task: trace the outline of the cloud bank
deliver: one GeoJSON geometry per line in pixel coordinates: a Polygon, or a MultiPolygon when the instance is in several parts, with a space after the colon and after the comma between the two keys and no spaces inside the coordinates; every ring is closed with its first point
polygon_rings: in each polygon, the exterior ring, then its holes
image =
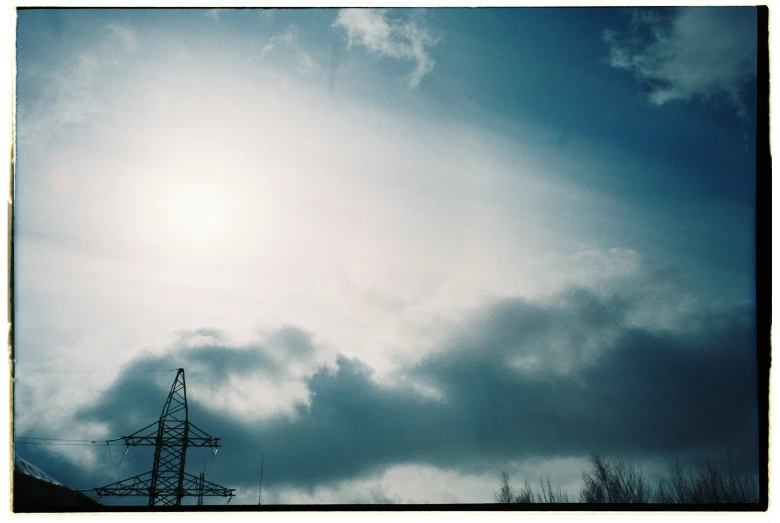
{"type": "Polygon", "coordinates": [[[669,17],[656,11],[633,11],[632,29],[627,34],[608,30],[604,31],[603,38],[610,46],[609,64],[613,67],[631,72],[649,88],[649,100],[658,105],[674,101],[687,102],[695,98],[710,99],[719,95],[724,96],[741,110],[743,106],[743,89],[756,73],[757,24],[755,10],[740,8],[702,8],[690,7],[672,11],[669,17]]]}
{"type": "MultiPolygon", "coordinates": [[[[126,370],[187,367],[191,420],[212,435],[222,438],[223,448],[212,481],[246,490],[256,489],[261,456],[265,456],[264,488],[278,496],[288,488],[311,492],[332,485],[376,477],[395,467],[415,465],[468,474],[490,474],[517,460],[579,458],[593,452],[618,453],[630,459],[672,459],[707,453],[720,457],[727,454],[740,466],[757,471],[756,338],[753,310],[700,308],[697,321],[686,331],[636,326],[630,318],[643,299],[621,292],[605,295],[583,288],[571,288],[541,301],[507,297],[486,303],[459,322],[432,354],[397,370],[392,379],[376,380],[370,367],[359,359],[340,355],[328,363],[311,335],[300,329],[286,328],[250,345],[232,345],[209,329],[192,333],[166,354],[139,357],[126,370]],[[288,395],[292,407],[253,416],[251,396],[278,394],[283,383],[292,381],[301,385],[304,395],[288,395]],[[237,409],[249,409],[247,415],[236,415],[237,409]]],[[[160,374],[152,384],[142,373],[127,372],[108,389],[97,404],[79,410],[78,422],[105,426],[108,434],[128,434],[157,418],[172,377],[160,374]]],[[[63,480],[78,479],[78,486],[96,486],[107,482],[96,470],[76,472],[56,471],[63,480]]],[[[121,474],[128,477],[149,468],[151,459],[127,463],[121,474]]]]}
{"type": "Polygon", "coordinates": [[[416,62],[416,67],[409,76],[409,87],[414,88],[418,87],[423,76],[432,71],[435,63],[428,53],[428,48],[438,41],[425,28],[420,17],[408,16],[404,18],[394,18],[388,15],[388,9],[342,9],[333,25],[347,30],[348,44],[351,47],[355,45],[362,46],[374,53],[392,58],[407,59],[416,62]]]}

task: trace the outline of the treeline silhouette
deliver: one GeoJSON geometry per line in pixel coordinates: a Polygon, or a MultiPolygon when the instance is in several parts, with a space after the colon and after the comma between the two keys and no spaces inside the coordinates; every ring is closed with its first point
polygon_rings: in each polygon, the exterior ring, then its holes
{"type": "Polygon", "coordinates": [[[583,473],[583,482],[578,497],[573,499],[559,487],[553,487],[549,480],[541,481],[538,488],[531,487],[526,479],[522,488],[516,492],[510,484],[508,474],[502,472],[500,489],[494,494],[496,503],[604,503],[716,504],[725,503],[759,503],[758,479],[738,469],[730,462],[724,471],[710,459],[691,461],[682,464],[678,461],[669,468],[669,475],[654,487],[639,468],[631,462],[618,458],[610,460],[594,454],[590,459],[591,468],[583,473]]]}

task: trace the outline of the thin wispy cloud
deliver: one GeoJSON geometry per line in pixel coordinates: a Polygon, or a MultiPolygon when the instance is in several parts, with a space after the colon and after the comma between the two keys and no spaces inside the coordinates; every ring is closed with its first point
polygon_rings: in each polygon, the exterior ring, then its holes
{"type": "Polygon", "coordinates": [[[128,28],[113,24],[108,24],[106,27],[111,33],[119,37],[127,51],[134,51],[137,47],[136,35],[134,31],[128,28]]]}
{"type": "Polygon", "coordinates": [[[224,10],[222,9],[217,8],[213,8],[208,10],[204,13],[204,17],[208,17],[212,18],[215,22],[219,22],[220,20],[220,13],[224,10]]]}
{"type": "Polygon", "coordinates": [[[40,96],[33,102],[19,101],[18,122],[18,132],[22,143],[44,145],[55,135],[71,126],[89,124],[113,107],[104,102],[106,96],[114,92],[117,85],[122,83],[122,76],[128,65],[128,59],[134,57],[139,46],[138,33],[131,28],[120,24],[109,23],[104,26],[105,32],[89,49],[75,53],[55,67],[42,67],[36,64],[28,68],[20,68],[19,75],[43,85],[40,96]]]}
{"type": "Polygon", "coordinates": [[[261,52],[264,54],[274,49],[280,45],[293,45],[297,39],[297,29],[293,26],[283,33],[272,36],[263,47],[261,52]]]}
{"type": "Polygon", "coordinates": [[[750,24],[746,18],[755,18],[755,12],[745,10],[680,8],[669,17],[647,11],[634,11],[632,22],[629,32],[603,31],[603,39],[610,45],[609,64],[613,67],[633,72],[639,80],[649,88],[649,100],[658,105],[676,101],[687,102],[695,98],[710,99],[716,96],[724,96],[740,109],[744,105],[742,92],[746,83],[756,76],[756,23],[750,24]]]}
{"type": "Polygon", "coordinates": [[[395,18],[389,15],[387,9],[343,9],[339,14],[334,25],[343,28],[347,33],[349,47],[362,46],[374,53],[394,58],[416,61],[416,66],[408,78],[410,88],[418,87],[422,78],[433,70],[435,62],[430,56],[428,49],[438,41],[422,24],[411,15],[401,18],[395,18]]]}
{"type": "Polygon", "coordinates": [[[261,54],[266,55],[272,52],[287,52],[293,54],[297,66],[296,69],[298,73],[303,75],[313,72],[317,67],[317,63],[310,53],[305,51],[299,42],[299,29],[294,25],[290,25],[285,32],[274,35],[270,37],[261,49],[261,54]]]}
{"type": "Polygon", "coordinates": [[[42,97],[29,107],[25,107],[18,118],[19,124],[18,132],[19,136],[30,143],[45,144],[52,134],[69,125],[84,123],[88,119],[101,113],[103,106],[96,96],[92,96],[94,87],[105,71],[105,64],[95,52],[86,52],[73,60],[67,67],[55,71],[35,73],[45,79],[46,87],[42,97]]]}

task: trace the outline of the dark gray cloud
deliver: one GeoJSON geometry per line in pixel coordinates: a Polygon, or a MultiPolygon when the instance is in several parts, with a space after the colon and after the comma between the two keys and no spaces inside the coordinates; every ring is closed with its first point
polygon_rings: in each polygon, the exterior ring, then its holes
{"type": "MultiPolygon", "coordinates": [[[[190,401],[190,420],[223,442],[209,479],[226,486],[256,489],[261,457],[265,455],[264,485],[312,488],[377,472],[390,465],[415,463],[478,472],[498,470],[507,460],[587,455],[594,452],[638,458],[683,458],[705,452],[729,457],[750,470],[757,470],[758,432],[755,312],[751,310],[701,311],[689,332],[633,327],[627,319],[634,298],[604,297],[576,288],[543,303],[510,298],[489,304],[453,332],[448,342],[418,363],[398,371],[398,387],[381,384],[372,377],[372,370],[358,359],[339,356],[334,368],[322,366],[305,378],[311,402],[297,406],[297,416],[281,415],[252,423],[209,406],[205,398],[190,401]],[[437,390],[436,398],[407,385],[414,381],[437,390]]],[[[198,369],[188,380],[188,388],[217,386],[231,376],[275,373],[281,380],[287,371],[279,350],[291,358],[313,358],[317,349],[306,332],[286,328],[256,344],[238,347],[217,343],[183,347],[168,355],[137,359],[129,370],[171,366],[198,369]]],[[[111,433],[128,434],[157,419],[174,375],[125,373],[103,396],[100,403],[79,412],[79,420],[107,423],[111,433]]],[[[122,478],[150,469],[151,456],[123,464],[122,478]]],[[[107,481],[85,471],[77,485],[84,486],[85,477],[104,485],[107,481]]],[[[210,460],[210,456],[192,456],[196,460],[210,460]]]]}
{"type": "Polygon", "coordinates": [[[673,454],[716,445],[754,458],[757,438],[755,332],[749,311],[703,314],[703,328],[693,335],[656,332],[629,327],[620,321],[629,306],[620,300],[602,300],[584,291],[568,292],[561,305],[543,306],[512,299],[495,304],[478,322],[469,338],[455,341],[452,346],[423,362],[414,372],[429,379],[442,390],[448,406],[466,418],[459,421],[471,430],[470,452],[483,460],[538,456],[581,455],[593,452],[620,452],[626,455],[673,454]],[[519,369],[509,364],[515,356],[527,356],[527,345],[535,346],[538,364],[519,369]],[[576,367],[556,361],[562,359],[577,361],[576,367]],[[570,348],[567,355],[559,347],[568,343],[570,348]],[[538,341],[548,339],[559,342],[546,345],[538,341]],[[595,344],[593,338],[602,334],[603,341],[595,344]],[[606,326],[620,327],[611,333],[606,326]],[[581,349],[593,343],[593,350],[581,349]]]}

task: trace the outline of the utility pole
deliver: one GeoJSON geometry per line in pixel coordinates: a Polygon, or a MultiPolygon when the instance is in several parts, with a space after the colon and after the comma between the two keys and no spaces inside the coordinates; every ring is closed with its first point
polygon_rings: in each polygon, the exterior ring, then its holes
{"type": "Polygon", "coordinates": [[[261,505],[262,493],[262,486],[263,472],[264,458],[264,454],[263,452],[261,459],[260,483],[259,494],[258,505],[261,505]]]}
{"type": "Polygon", "coordinates": [[[205,484],[205,471],[200,473],[198,490],[197,505],[199,506],[203,505],[204,490],[205,484]]]}
{"type": "Polygon", "coordinates": [[[189,422],[184,369],[179,368],[159,420],[128,436],[123,436],[112,441],[124,440],[126,446],[155,446],[155,451],[152,471],[101,487],[86,490],[95,492],[100,496],[149,496],[149,506],[180,506],[183,496],[197,496],[199,505],[204,495],[212,496],[233,497],[236,490],[205,481],[205,474],[201,473],[200,478],[185,472],[186,452],[188,447],[212,447],[215,454],[219,446],[219,438],[211,437],[193,424],[189,422]]]}

